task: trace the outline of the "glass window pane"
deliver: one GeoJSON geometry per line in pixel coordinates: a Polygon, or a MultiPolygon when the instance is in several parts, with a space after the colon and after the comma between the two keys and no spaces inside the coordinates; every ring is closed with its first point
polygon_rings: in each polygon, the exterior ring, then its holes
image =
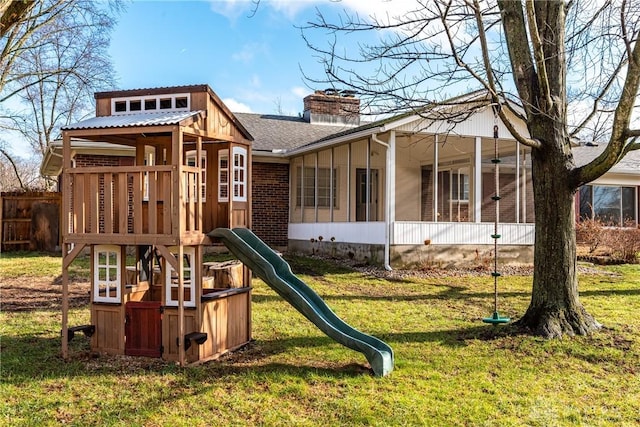
{"type": "Polygon", "coordinates": [[[98,271],[98,280],[102,281],[106,281],[107,279],[107,269],[105,268],[99,268],[98,271]]]}
{"type": "Polygon", "coordinates": [[[621,192],[619,187],[593,186],[593,201],[595,216],[608,225],[616,226],[621,224],[621,192]]]}
{"type": "Polygon", "coordinates": [[[157,108],[156,105],[156,99],[147,99],[149,100],[145,100],[145,110],[154,110],[157,108]]]}
{"type": "Polygon", "coordinates": [[[636,199],[636,187],[622,187],[622,213],[623,223],[626,223],[628,221],[635,223],[633,225],[637,224],[636,211],[635,207],[637,206],[636,199]]]}
{"type": "Polygon", "coordinates": [[[110,252],[108,253],[109,257],[109,265],[113,266],[117,264],[117,253],[115,252],[110,252]]]}
{"type": "Polygon", "coordinates": [[[592,187],[589,185],[585,185],[580,188],[579,198],[580,210],[579,215],[581,219],[590,219],[593,217],[592,202],[592,187]]]}

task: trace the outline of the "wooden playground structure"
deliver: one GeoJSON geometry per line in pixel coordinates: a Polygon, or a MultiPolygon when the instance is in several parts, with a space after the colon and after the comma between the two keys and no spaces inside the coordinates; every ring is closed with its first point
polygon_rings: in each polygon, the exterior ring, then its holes
{"type": "Polygon", "coordinates": [[[241,264],[210,266],[203,263],[204,249],[214,243],[206,233],[218,227],[251,227],[251,136],[207,85],[96,93],[96,117],[63,128],[62,213],[61,227],[63,256],[62,353],[65,359],[69,354],[69,341],[79,332],[91,337],[91,350],[98,353],[160,357],[184,365],[213,359],[251,341],[251,302],[250,271],[241,264]],[[68,325],[69,301],[69,266],[79,254],[89,252],[91,259],[91,315],[89,325],[68,325]],[[135,147],[135,160],[131,166],[76,165],[71,140],[114,144],[135,147]],[[225,270],[216,275],[210,267],[225,270]]]}

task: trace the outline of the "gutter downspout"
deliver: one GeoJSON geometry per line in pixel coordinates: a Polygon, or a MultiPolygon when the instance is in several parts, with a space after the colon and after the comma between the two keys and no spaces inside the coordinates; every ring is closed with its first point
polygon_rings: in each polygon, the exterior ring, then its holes
{"type": "Polygon", "coordinates": [[[389,144],[377,138],[377,133],[372,133],[372,140],[386,148],[386,163],[385,186],[386,195],[385,200],[385,237],[384,260],[384,268],[388,271],[392,271],[392,267],[390,265],[390,246],[391,230],[392,220],[391,222],[392,206],[396,203],[392,203],[392,195],[393,189],[392,176],[395,176],[394,162],[392,158],[392,150],[395,151],[395,131],[390,131],[389,144]]]}

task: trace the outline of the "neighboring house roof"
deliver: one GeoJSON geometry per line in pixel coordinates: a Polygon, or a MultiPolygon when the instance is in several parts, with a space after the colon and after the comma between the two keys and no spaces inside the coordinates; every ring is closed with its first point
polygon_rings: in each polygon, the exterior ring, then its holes
{"type": "Polygon", "coordinates": [[[322,139],[351,127],[343,125],[312,124],[300,117],[264,114],[244,113],[233,113],[254,137],[252,151],[281,153],[322,139]]]}
{"type": "MultiPolygon", "coordinates": [[[[608,171],[610,172],[624,174],[640,175],[640,150],[635,150],[628,153],[615,165],[608,171]]],[[[603,152],[607,146],[607,144],[599,144],[597,145],[590,145],[575,147],[572,150],[575,162],[577,166],[582,166],[590,162],[603,152]]]]}
{"type": "Polygon", "coordinates": [[[186,111],[184,112],[151,112],[105,116],[100,116],[88,119],[72,124],[63,127],[62,130],[98,129],[153,126],[176,125],[187,119],[206,113],[203,111],[186,111]]]}

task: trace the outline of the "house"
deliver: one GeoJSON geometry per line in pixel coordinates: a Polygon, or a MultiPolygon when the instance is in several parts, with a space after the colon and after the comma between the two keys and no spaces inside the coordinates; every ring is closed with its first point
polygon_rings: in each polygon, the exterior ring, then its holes
{"type": "MultiPolygon", "coordinates": [[[[495,114],[484,93],[474,93],[451,100],[449,105],[427,110],[420,114],[406,113],[374,122],[361,122],[359,99],[349,92],[317,91],[304,99],[304,113],[299,117],[237,113],[234,118],[254,137],[251,148],[252,170],[252,229],[269,244],[295,251],[320,253],[366,260],[388,266],[476,264],[492,256],[496,204],[493,199],[497,181],[500,198],[498,215],[501,263],[530,263],[533,257],[534,227],[530,148],[519,145],[495,114]]],[[[638,152],[632,152],[603,177],[581,190],[577,206],[595,205],[592,215],[601,215],[619,200],[619,217],[638,223],[639,187],[638,152]],[[611,198],[618,191],[619,198],[611,198]]],[[[77,141],[75,145],[77,163],[85,156],[103,154],[98,142],[77,141]]],[[[574,147],[577,162],[587,162],[598,154],[598,146],[574,147]]],[[[58,148],[54,146],[42,165],[54,173],[58,148]]],[[[526,125],[514,118],[518,131],[526,135],[526,125]]],[[[120,156],[119,163],[128,161],[120,156]]]]}

